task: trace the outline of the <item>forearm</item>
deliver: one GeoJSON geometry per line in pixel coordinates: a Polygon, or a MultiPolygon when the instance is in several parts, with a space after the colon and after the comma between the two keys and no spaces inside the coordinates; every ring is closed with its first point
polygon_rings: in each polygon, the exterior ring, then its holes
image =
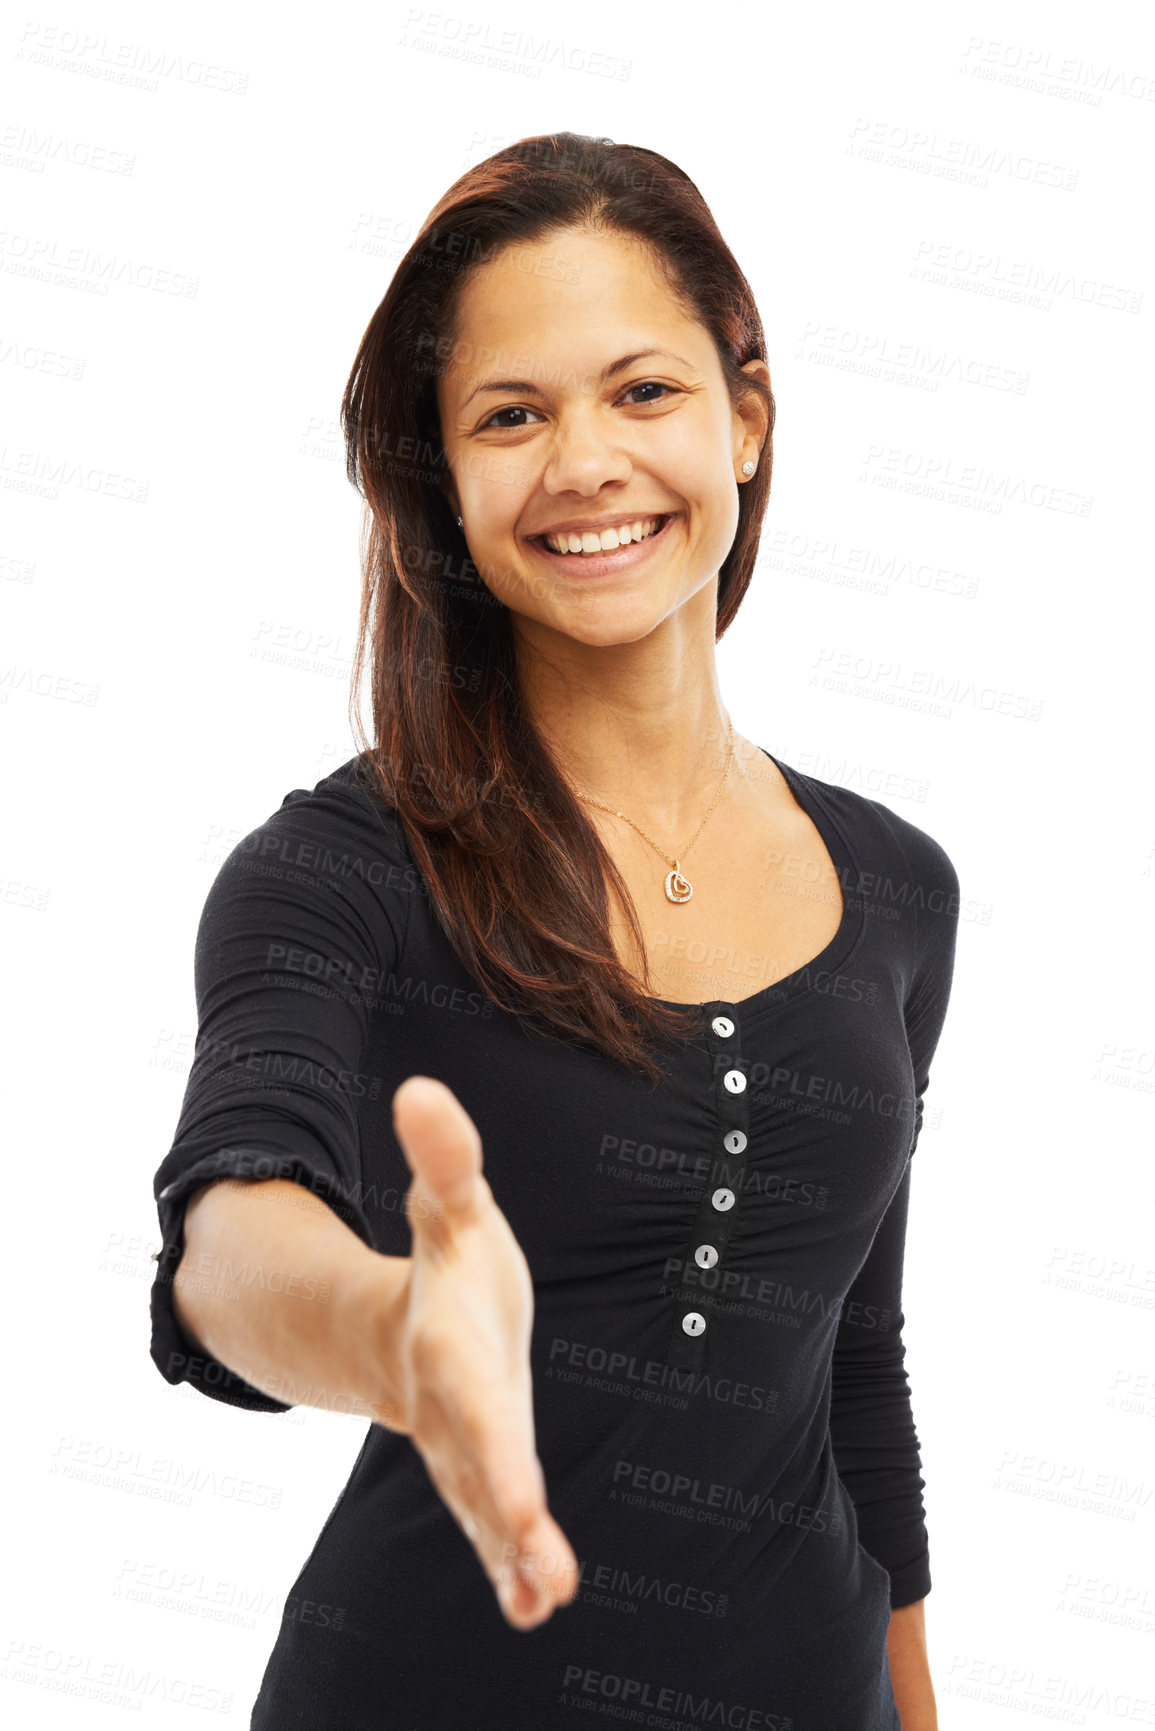
{"type": "Polygon", "coordinates": [[[248,1181],[225,1178],[195,1191],[186,1209],[184,1251],[173,1282],[173,1311],[188,1339],[264,1393],[293,1405],[308,1405],[387,1423],[396,1403],[388,1346],[395,1334],[411,1259],[375,1253],[322,1199],[289,1180],[248,1181]]]}
{"type": "Polygon", "coordinates": [[[930,1674],[925,1625],[925,1599],[892,1610],[887,1637],[888,1659],[893,1691],[903,1731],[938,1731],[937,1708],[930,1674]]]}

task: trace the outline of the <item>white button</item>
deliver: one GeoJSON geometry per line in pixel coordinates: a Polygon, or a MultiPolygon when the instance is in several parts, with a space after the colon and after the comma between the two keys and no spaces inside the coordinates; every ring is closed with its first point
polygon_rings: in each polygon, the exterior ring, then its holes
{"type": "Polygon", "coordinates": [[[700,1335],[704,1330],[706,1325],[704,1316],[696,1311],[684,1315],[682,1322],[683,1329],[686,1334],[692,1336],[700,1335]]]}
{"type": "Polygon", "coordinates": [[[734,1154],[741,1153],[747,1146],[747,1134],[738,1128],[729,1132],[724,1139],[724,1145],[727,1151],[734,1154]]]}
{"type": "Polygon", "coordinates": [[[746,1089],[746,1078],[743,1072],[736,1070],[731,1070],[724,1075],[724,1085],[730,1093],[740,1094],[746,1089]]]}
{"type": "Polygon", "coordinates": [[[734,1033],[735,1025],[731,1019],[725,1016],[719,1016],[714,1018],[711,1024],[713,1030],[720,1038],[729,1038],[734,1033]]]}
{"type": "Polygon", "coordinates": [[[713,1245],[700,1245],[695,1252],[695,1262],[704,1269],[712,1268],[719,1260],[718,1252],[713,1245]]]}
{"type": "Polygon", "coordinates": [[[733,1191],[727,1188],[718,1188],[711,1197],[713,1207],[718,1211],[727,1211],[734,1205],[735,1195],[733,1191]]]}

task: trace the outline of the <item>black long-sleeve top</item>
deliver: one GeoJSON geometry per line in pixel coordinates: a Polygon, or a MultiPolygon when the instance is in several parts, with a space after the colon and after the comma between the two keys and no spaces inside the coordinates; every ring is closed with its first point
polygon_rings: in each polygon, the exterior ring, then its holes
{"type": "Polygon", "coordinates": [[[775,762],[824,839],[842,885],[843,915],[834,939],[806,967],[744,999],[700,1005],[698,1034],[686,1049],[653,1048],[667,1079],[657,1090],[592,1049],[547,1040],[490,1000],[455,958],[399,825],[353,758],[310,790],[297,789],[227,857],[208,892],[195,947],[198,1043],[173,1144],[154,1180],[163,1242],[151,1297],[152,1357],[165,1379],[260,1412],[286,1411],[309,1392],[288,1382],[275,1400],[190,1345],[172,1313],[172,1287],[189,1193],[218,1174],[291,1178],[323,1198],[376,1251],[410,1254],[404,1198],[411,1176],[392,1129],[391,1096],[409,1074],[436,1075],[453,1090],[481,1131],[486,1177],[527,1258],[536,1291],[532,1359],[536,1436],[551,1508],[582,1565],[578,1597],[533,1632],[508,1627],[483,1570],[408,1439],[371,1423],[350,1477],[291,1591],[251,1721],[253,1731],[545,1731],[582,1724],[585,1712],[645,1726],[741,1726],[746,1731],[899,1731],[884,1646],[890,1610],[925,1597],[931,1586],[920,1452],[904,1364],[902,1278],[909,1191],[929,1072],[950,997],[959,904],[956,870],[938,842],[879,802],[775,762]]]}

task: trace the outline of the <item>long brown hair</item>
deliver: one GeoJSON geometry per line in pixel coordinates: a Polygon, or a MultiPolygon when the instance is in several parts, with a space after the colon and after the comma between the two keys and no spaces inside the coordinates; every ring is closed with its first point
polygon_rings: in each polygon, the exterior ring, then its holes
{"type": "Polygon", "coordinates": [[[745,362],[766,358],[763,331],[751,290],[695,184],[675,164],[649,149],[563,132],[524,139],[468,169],[439,200],[401,261],[362,339],[340,408],[349,480],[365,499],[360,620],[352,674],[351,721],[373,783],[400,820],[441,926],[461,964],[492,998],[547,1038],[584,1042],[658,1083],[663,1077],[645,1042],[689,1037],[695,1017],[646,996],[617,958],[611,938],[607,883],[619,898],[641,957],[646,952],[637,912],[621,875],[545,745],[521,699],[510,613],[482,583],[441,485],[447,466],[436,401],[436,378],[453,349],[458,298],[470,275],[508,246],[569,226],[633,235],[645,244],[673,291],[714,340],[734,407],[746,391],[762,395],[770,417],[756,476],[739,488],[738,528],[718,581],[716,642],[732,622],[752,576],[771,481],[774,398],[767,383],[740,372],[745,362]],[[355,703],[368,647],[375,743],[366,742],[355,703]]]}

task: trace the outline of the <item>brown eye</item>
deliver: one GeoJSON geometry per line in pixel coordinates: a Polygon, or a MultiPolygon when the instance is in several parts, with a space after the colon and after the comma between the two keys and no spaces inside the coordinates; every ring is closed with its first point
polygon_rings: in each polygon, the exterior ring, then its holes
{"type": "MultiPolygon", "coordinates": [[[[649,390],[663,391],[669,394],[674,394],[674,388],[658,381],[646,381],[631,388],[624,394],[628,397],[636,391],[649,390]]],[[[645,400],[651,402],[659,402],[665,399],[657,397],[651,397],[645,400]]],[[[644,402],[637,406],[645,406],[644,402]]]]}
{"type": "MultiPolygon", "coordinates": [[[[504,429],[498,425],[498,417],[506,415],[528,415],[534,412],[523,406],[513,405],[494,412],[482,425],[482,429],[497,425],[499,431],[504,429]]],[[[503,423],[505,430],[517,430],[526,423],[513,423],[503,423]]]]}

